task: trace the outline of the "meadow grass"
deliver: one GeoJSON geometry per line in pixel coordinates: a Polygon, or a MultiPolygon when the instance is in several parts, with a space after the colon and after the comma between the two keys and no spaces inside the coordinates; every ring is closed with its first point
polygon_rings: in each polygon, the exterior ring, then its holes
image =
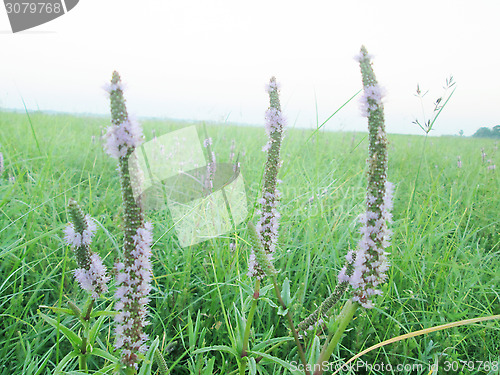
{"type": "MultiPolygon", "coordinates": [[[[67,202],[72,197],[99,223],[93,249],[99,252],[110,269],[121,246],[121,196],[115,162],[105,155],[100,142],[101,130],[110,122],[107,118],[31,113],[29,118],[24,114],[0,112],[0,149],[5,159],[5,169],[0,181],[0,374],[35,374],[39,364],[44,363],[47,375],[71,348],[67,340],[36,316],[40,305],[65,307],[68,300],[79,301],[85,298],[70,272],[77,266],[61,232],[68,221],[67,202]]],[[[389,134],[389,180],[395,184],[394,218],[389,277],[375,309],[358,312],[331,360],[346,359],[371,345],[400,334],[468,318],[500,314],[500,236],[499,232],[500,182],[498,171],[489,169],[480,156],[483,147],[492,164],[500,164],[497,144],[494,140],[459,137],[430,137],[389,134]],[[457,156],[461,157],[462,167],[457,167],[457,156]]],[[[282,146],[281,225],[275,266],[280,272],[278,280],[290,279],[295,322],[305,318],[334,288],[348,248],[354,248],[359,238],[357,216],[363,212],[366,181],[367,134],[289,129],[282,146]]],[[[192,351],[213,345],[229,345],[235,314],[248,309],[247,297],[252,295],[253,282],[246,276],[249,247],[244,229],[184,249],[180,246],[168,212],[147,212],[146,216],[154,223],[153,272],[150,337],[160,336],[162,350],[173,373],[185,374],[213,366],[215,373],[226,374],[238,369],[227,353],[212,351],[197,354],[192,351]]],[[[450,361],[500,361],[500,328],[497,320],[483,324],[455,328],[392,344],[363,356],[366,363],[421,364],[450,361]]],[[[219,162],[228,162],[233,138],[239,153],[252,219],[260,192],[265,155],[261,150],[267,139],[263,128],[210,124],[206,126],[219,162]]],[[[284,317],[277,314],[270,292],[258,306],[251,341],[288,335],[284,317]]],[[[146,141],[189,124],[182,122],[145,120],[143,124],[146,141]]],[[[267,347],[270,354],[285,360],[298,359],[292,341],[267,347]]],[[[112,323],[108,322],[98,344],[112,349],[112,323]]],[[[283,368],[262,361],[258,368],[271,374],[283,373],[283,368]]],[[[70,326],[77,323],[62,315],[55,317],[70,326]]],[[[93,358],[89,368],[104,364],[93,358]]]]}

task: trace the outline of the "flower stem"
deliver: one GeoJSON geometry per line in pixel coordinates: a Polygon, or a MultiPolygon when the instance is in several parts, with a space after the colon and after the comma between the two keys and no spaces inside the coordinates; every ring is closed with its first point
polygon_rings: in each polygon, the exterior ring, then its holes
{"type": "Polygon", "coordinates": [[[87,360],[87,346],[88,340],[89,326],[87,322],[86,322],[82,325],[84,325],[83,330],[82,342],[81,343],[79,357],[79,370],[88,373],[87,360]]]}
{"type": "Polygon", "coordinates": [[[298,350],[299,356],[304,367],[304,372],[306,375],[310,375],[310,372],[306,369],[308,368],[305,353],[299,340],[298,333],[293,323],[293,320],[290,312],[288,308],[285,304],[282,298],[281,293],[277,282],[276,275],[273,278],[273,284],[276,296],[278,300],[284,311],[286,311],[286,315],[289,327],[292,332],[296,345],[298,350]]]}
{"type": "Polygon", "coordinates": [[[349,299],[345,304],[342,310],[336,320],[337,329],[333,335],[333,337],[329,336],[330,341],[324,346],[317,363],[320,369],[316,370],[313,375],[321,375],[323,372],[322,363],[328,360],[337,346],[347,326],[352,319],[357,308],[360,304],[349,299]]]}
{"type": "Polygon", "coordinates": [[[252,304],[250,309],[246,323],[244,335],[243,339],[243,343],[241,355],[242,358],[247,356],[247,352],[249,341],[250,332],[255,312],[256,311],[260,288],[260,279],[257,279],[256,281],[252,304]]]}
{"type": "Polygon", "coordinates": [[[256,310],[259,297],[260,287],[260,279],[257,278],[254,291],[252,304],[249,311],[244,333],[241,355],[240,355],[242,359],[239,365],[239,369],[240,375],[244,375],[246,367],[247,361],[247,354],[248,356],[247,349],[248,349],[250,333],[254,315],[256,310]]]}
{"type": "Polygon", "coordinates": [[[88,356],[84,355],[79,355],[79,370],[81,371],[85,371],[83,372],[88,373],[87,363],[86,358],[88,356]]]}

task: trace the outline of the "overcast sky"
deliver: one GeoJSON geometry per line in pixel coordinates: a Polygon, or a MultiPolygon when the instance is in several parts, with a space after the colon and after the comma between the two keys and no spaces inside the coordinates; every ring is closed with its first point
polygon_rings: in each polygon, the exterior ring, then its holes
{"type": "MultiPolygon", "coordinates": [[[[5,9],[0,7],[0,40],[2,61],[0,65],[0,106],[4,108],[22,108],[22,97],[30,109],[108,114],[108,102],[102,88],[114,69],[120,72],[126,84],[129,112],[137,115],[240,123],[261,124],[269,101],[263,87],[273,74],[282,85],[282,105],[292,127],[313,127],[324,120],[362,87],[359,68],[353,58],[363,43],[374,57],[374,68],[380,82],[388,91],[385,104],[388,132],[422,134],[412,122],[415,118],[423,119],[420,102],[414,95],[417,83],[429,92],[424,103],[427,119],[432,113],[432,102],[442,95],[444,80],[452,74],[457,82],[455,93],[436,124],[435,134],[457,134],[462,128],[467,136],[473,134],[478,127],[500,125],[500,31],[498,23],[500,1],[424,0],[309,1],[167,0],[82,0],[75,8],[62,17],[28,31],[12,34],[5,9]]],[[[332,130],[365,130],[366,122],[360,115],[358,101],[354,100],[337,114],[326,126],[332,130]]]]}

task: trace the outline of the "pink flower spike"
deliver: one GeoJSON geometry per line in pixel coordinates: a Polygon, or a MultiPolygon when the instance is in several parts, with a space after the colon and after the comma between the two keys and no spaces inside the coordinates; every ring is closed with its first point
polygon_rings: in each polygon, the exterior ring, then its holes
{"type": "Polygon", "coordinates": [[[391,232],[387,227],[392,218],[391,214],[393,195],[393,185],[387,181],[387,139],[385,129],[383,107],[382,100],[386,91],[379,85],[374,75],[370,56],[363,46],[357,59],[360,64],[364,90],[361,99],[361,107],[363,116],[368,117],[369,138],[368,181],[366,200],[366,211],[361,218],[362,226],[359,231],[362,235],[357,247],[353,273],[349,280],[354,292],[353,300],[359,302],[364,308],[373,308],[372,297],[381,294],[379,287],[387,278],[386,272],[389,268],[385,249],[389,247],[391,232]]]}
{"type": "Polygon", "coordinates": [[[114,318],[117,324],[115,344],[115,348],[125,348],[122,352],[122,361],[129,365],[136,365],[137,354],[146,348],[144,342],[149,338],[146,334],[142,332],[142,328],[149,323],[144,319],[147,315],[147,305],[149,301],[148,295],[151,289],[152,271],[152,267],[150,262],[151,252],[150,247],[153,241],[152,228],[152,224],[149,221],[137,229],[136,234],[132,236],[133,241],[135,248],[130,254],[131,256],[130,263],[126,264],[122,263],[117,263],[114,268],[118,271],[117,280],[118,287],[115,293],[116,304],[115,309],[120,313],[114,318]]]}
{"type": "Polygon", "coordinates": [[[76,232],[73,224],[72,223],[68,223],[64,230],[65,236],[64,238],[67,244],[73,247],[79,247],[82,243],[82,238],[81,234],[76,232]]]}

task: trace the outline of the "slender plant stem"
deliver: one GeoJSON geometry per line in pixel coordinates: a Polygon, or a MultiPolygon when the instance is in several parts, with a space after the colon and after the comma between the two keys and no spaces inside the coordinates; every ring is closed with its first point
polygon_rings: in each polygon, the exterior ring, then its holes
{"type": "MultiPolygon", "coordinates": [[[[81,371],[85,371],[83,372],[88,373],[87,362],[87,355],[83,354],[80,354],[79,357],[79,370],[81,371]]],[[[84,342],[86,346],[86,340],[84,339],[82,343],[83,346],[83,342],[84,342]]]]}
{"type": "Polygon", "coordinates": [[[297,331],[293,323],[293,320],[290,311],[283,301],[280,290],[278,286],[276,276],[273,276],[273,283],[276,296],[278,300],[284,311],[286,311],[286,315],[289,327],[292,332],[296,345],[298,350],[299,356],[304,367],[304,372],[306,375],[310,375],[310,372],[306,369],[308,368],[305,353],[300,342],[297,331]]]}
{"type": "Polygon", "coordinates": [[[329,337],[328,345],[324,346],[317,363],[318,370],[315,371],[313,375],[321,375],[323,372],[322,363],[328,360],[337,346],[342,336],[350,321],[351,321],[358,306],[358,302],[353,302],[350,298],[345,304],[336,321],[337,329],[331,338],[329,337]]]}
{"type": "Polygon", "coordinates": [[[79,361],[79,370],[88,373],[87,360],[88,355],[87,350],[88,340],[89,336],[90,324],[89,325],[90,316],[94,303],[94,299],[89,296],[85,304],[83,313],[81,315],[83,330],[82,340],[80,348],[79,361]]]}
{"type": "Polygon", "coordinates": [[[260,279],[257,279],[256,281],[252,304],[246,322],[245,330],[243,339],[243,343],[241,355],[242,358],[247,356],[247,351],[249,342],[250,332],[254,316],[256,309],[259,296],[260,288],[260,279]]]}
{"type": "Polygon", "coordinates": [[[260,279],[257,278],[254,291],[252,304],[247,318],[243,340],[242,350],[240,355],[242,359],[239,364],[239,369],[240,375],[244,375],[245,373],[247,361],[247,352],[249,341],[250,333],[254,315],[256,310],[260,291],[260,279]]]}

